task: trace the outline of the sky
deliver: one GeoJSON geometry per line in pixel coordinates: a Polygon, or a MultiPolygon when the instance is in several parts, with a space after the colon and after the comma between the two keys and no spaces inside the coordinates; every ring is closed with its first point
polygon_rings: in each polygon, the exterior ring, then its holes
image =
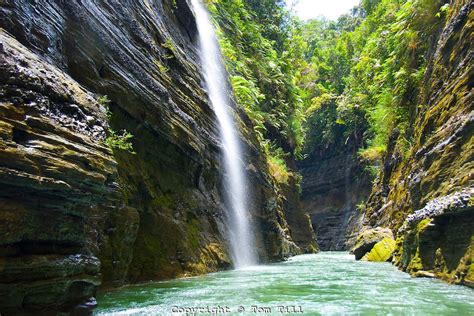
{"type": "Polygon", "coordinates": [[[359,4],[360,0],[286,0],[287,5],[291,6],[292,4],[297,3],[294,9],[295,9],[296,13],[302,20],[306,20],[320,16],[323,16],[331,20],[335,20],[341,15],[348,12],[351,8],[359,4]]]}

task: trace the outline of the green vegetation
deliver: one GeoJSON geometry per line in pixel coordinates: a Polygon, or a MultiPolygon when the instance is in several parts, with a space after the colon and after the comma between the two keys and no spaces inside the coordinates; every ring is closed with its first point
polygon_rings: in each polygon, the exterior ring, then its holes
{"type": "Polygon", "coordinates": [[[176,53],[176,48],[173,44],[171,40],[172,39],[167,39],[162,45],[162,47],[166,48],[170,53],[170,54],[165,56],[166,59],[171,59],[175,58],[176,53]]]}
{"type": "Polygon", "coordinates": [[[429,40],[437,32],[441,19],[436,16],[441,6],[441,1],[423,0],[406,1],[392,0],[363,0],[360,7],[352,9],[351,14],[340,17],[337,22],[319,21],[311,21],[304,25],[304,34],[312,49],[306,54],[309,64],[308,75],[301,78],[300,84],[306,92],[306,100],[308,107],[306,111],[309,133],[306,149],[309,153],[319,147],[342,146],[350,142],[355,143],[360,149],[359,153],[361,158],[369,162],[379,161],[385,151],[389,136],[396,126],[400,131],[402,136],[401,143],[410,144],[412,133],[409,127],[411,118],[410,113],[419,102],[421,80],[424,74],[429,40]]]}
{"type": "Polygon", "coordinates": [[[256,132],[269,157],[270,164],[279,165],[279,170],[286,170],[282,155],[297,158],[326,150],[340,150],[349,145],[359,148],[359,158],[367,163],[369,172],[376,175],[390,135],[396,127],[400,132],[398,142],[403,150],[408,150],[413,132],[410,127],[422,93],[421,84],[425,71],[428,46],[449,11],[449,6],[440,0],[362,0],[360,5],[336,21],[312,20],[305,23],[298,21],[280,0],[207,0],[208,6],[214,18],[231,83],[237,103],[246,111],[254,123],[256,132]]]}
{"type": "MultiPolygon", "coordinates": [[[[134,136],[126,130],[116,131],[109,126],[106,139],[105,138],[105,143],[109,148],[114,149],[118,149],[126,151],[132,154],[135,154],[131,140],[134,136]]],[[[109,108],[111,102],[107,95],[103,95],[98,98],[97,101],[100,105],[106,108],[108,121],[110,122],[112,114],[109,108]]]]}
{"type": "MultiPolygon", "coordinates": [[[[155,65],[162,74],[166,74],[169,70],[169,68],[164,65],[163,64],[162,62],[156,59],[155,58],[154,63],[155,65]]],[[[167,56],[168,58],[168,55],[167,56]]]]}
{"type": "Polygon", "coordinates": [[[267,154],[268,159],[267,159],[269,167],[269,171],[270,173],[278,183],[283,184],[287,184],[290,176],[290,173],[283,158],[279,155],[271,154],[267,154]]]}
{"type": "Polygon", "coordinates": [[[118,149],[122,150],[127,151],[130,153],[135,154],[131,140],[133,137],[133,135],[125,130],[123,130],[119,133],[120,132],[116,132],[111,129],[109,129],[109,134],[107,137],[105,141],[106,145],[113,149],[118,149]]]}
{"type": "Polygon", "coordinates": [[[213,0],[208,2],[210,10],[218,27],[218,34],[235,97],[238,104],[244,108],[254,123],[257,136],[262,143],[268,141],[272,143],[272,148],[279,148],[292,155],[298,154],[302,147],[304,136],[302,123],[304,119],[303,103],[300,92],[295,79],[299,68],[298,63],[304,61],[303,57],[305,46],[294,19],[278,1],[213,0]]]}
{"type": "Polygon", "coordinates": [[[110,100],[107,95],[101,95],[97,100],[98,104],[105,107],[107,111],[108,116],[109,114],[109,108],[108,110],[111,101],[110,100]]]}

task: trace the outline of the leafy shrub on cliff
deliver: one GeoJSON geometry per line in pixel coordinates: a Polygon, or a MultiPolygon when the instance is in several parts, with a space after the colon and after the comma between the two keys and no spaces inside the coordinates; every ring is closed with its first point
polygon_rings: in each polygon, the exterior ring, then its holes
{"type": "Polygon", "coordinates": [[[273,156],[268,156],[270,157],[268,161],[269,165],[269,172],[275,180],[279,183],[283,184],[287,184],[288,182],[289,177],[289,173],[285,163],[283,159],[273,156]]]}
{"type": "MultiPolygon", "coordinates": [[[[120,132],[116,131],[110,127],[107,131],[107,136],[105,140],[105,144],[112,149],[118,149],[126,151],[132,154],[135,154],[131,140],[134,136],[126,130],[121,130],[120,132]]],[[[112,114],[110,111],[109,106],[111,102],[107,95],[103,95],[98,98],[97,102],[106,109],[108,121],[110,122],[112,114]]]]}
{"type": "Polygon", "coordinates": [[[117,132],[109,128],[108,135],[105,141],[106,145],[113,149],[118,149],[126,151],[130,153],[135,154],[131,140],[133,137],[133,135],[125,130],[121,130],[120,132],[117,132]]]}
{"type": "Polygon", "coordinates": [[[276,148],[271,146],[270,142],[266,141],[264,144],[264,150],[266,154],[268,166],[269,167],[268,171],[275,181],[280,184],[287,184],[289,178],[291,174],[291,171],[289,171],[284,159],[286,155],[281,148],[276,148]]]}

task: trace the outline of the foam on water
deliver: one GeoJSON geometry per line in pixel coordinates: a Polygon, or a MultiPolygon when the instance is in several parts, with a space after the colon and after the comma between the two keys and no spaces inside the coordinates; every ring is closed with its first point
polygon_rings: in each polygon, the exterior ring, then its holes
{"type": "Polygon", "coordinates": [[[400,271],[389,263],[376,263],[356,261],[347,253],[331,252],[313,255],[304,255],[295,257],[286,262],[271,264],[245,270],[233,270],[214,273],[197,277],[132,286],[98,296],[99,309],[98,314],[109,315],[120,313],[119,315],[173,314],[172,307],[221,306],[229,306],[234,316],[239,306],[244,306],[248,312],[252,305],[272,307],[272,315],[281,315],[275,310],[279,305],[292,305],[301,306],[305,314],[320,315],[474,315],[474,290],[462,286],[450,285],[436,279],[414,278],[400,271]]]}

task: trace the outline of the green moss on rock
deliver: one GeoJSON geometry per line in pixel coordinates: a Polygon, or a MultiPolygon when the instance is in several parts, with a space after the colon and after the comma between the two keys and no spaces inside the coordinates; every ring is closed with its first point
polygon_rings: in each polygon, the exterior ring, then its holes
{"type": "Polygon", "coordinates": [[[370,252],[375,245],[381,241],[386,238],[393,239],[393,234],[391,230],[387,228],[377,227],[378,228],[370,229],[366,230],[360,234],[357,238],[356,245],[350,250],[355,256],[356,260],[360,260],[366,254],[370,252]]]}
{"type": "Polygon", "coordinates": [[[414,257],[413,257],[409,263],[407,270],[411,273],[414,273],[418,271],[423,270],[423,263],[421,257],[420,259],[419,251],[417,251],[417,252],[414,257]]]}
{"type": "Polygon", "coordinates": [[[385,262],[390,260],[394,251],[396,246],[396,242],[392,238],[386,237],[376,244],[369,253],[364,256],[365,260],[375,262],[385,262]]]}

